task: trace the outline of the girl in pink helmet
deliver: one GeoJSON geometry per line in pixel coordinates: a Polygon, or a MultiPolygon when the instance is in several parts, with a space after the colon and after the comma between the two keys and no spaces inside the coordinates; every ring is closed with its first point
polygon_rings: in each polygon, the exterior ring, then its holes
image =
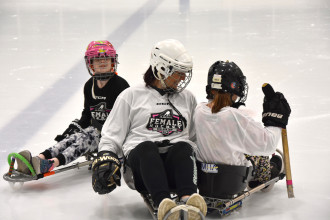
{"type": "MultiPolygon", "coordinates": [[[[61,135],[57,135],[55,139],[57,143],[44,151],[37,156],[32,157],[30,151],[26,150],[20,152],[32,165],[37,175],[51,171],[57,166],[67,164],[75,160],[86,153],[96,151],[100,140],[100,131],[107,117],[111,111],[118,95],[129,86],[126,80],[119,76],[116,71],[118,62],[118,56],[114,47],[108,40],[102,41],[93,41],[89,44],[85,53],[85,60],[87,69],[91,77],[85,84],[84,89],[84,106],[81,117],[71,122],[68,128],[61,135]]],[[[24,163],[19,160],[17,170],[30,175],[30,171],[24,163]]]]}

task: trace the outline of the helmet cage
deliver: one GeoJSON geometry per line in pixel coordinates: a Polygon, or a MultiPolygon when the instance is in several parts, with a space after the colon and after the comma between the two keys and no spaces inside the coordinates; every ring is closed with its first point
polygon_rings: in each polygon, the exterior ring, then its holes
{"type": "Polygon", "coordinates": [[[190,71],[183,73],[185,72],[181,72],[175,71],[174,73],[180,75],[180,77],[175,77],[174,74],[171,74],[173,75],[167,77],[167,80],[160,80],[165,86],[163,87],[165,87],[164,91],[167,93],[179,93],[183,91],[187,86],[191,80],[192,76],[192,72],[190,69],[190,71]],[[177,84],[176,88],[174,88],[166,82],[169,81],[173,82],[170,84],[177,84]],[[182,79],[182,77],[184,74],[184,79],[182,79]]]}
{"type": "Polygon", "coordinates": [[[118,56],[116,53],[115,57],[105,56],[106,55],[94,56],[85,56],[85,60],[86,66],[90,75],[97,80],[107,80],[111,78],[116,73],[117,69],[118,59],[117,60],[118,56]],[[111,59],[111,67],[109,72],[97,73],[96,72],[93,64],[95,59],[104,59],[108,57],[112,58],[111,59]]]}

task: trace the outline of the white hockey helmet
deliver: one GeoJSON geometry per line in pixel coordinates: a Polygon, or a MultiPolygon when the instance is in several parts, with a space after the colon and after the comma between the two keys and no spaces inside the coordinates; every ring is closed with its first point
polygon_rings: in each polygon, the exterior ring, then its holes
{"type": "Polygon", "coordinates": [[[161,41],[155,44],[152,49],[151,54],[150,64],[152,68],[153,73],[156,79],[160,80],[162,84],[168,92],[179,92],[183,91],[190,81],[192,76],[192,69],[193,65],[192,58],[187,52],[185,48],[182,43],[177,40],[171,39],[161,41]],[[176,71],[181,74],[185,74],[184,80],[181,80],[178,85],[175,89],[171,88],[166,84],[165,80],[173,75],[176,71]]]}

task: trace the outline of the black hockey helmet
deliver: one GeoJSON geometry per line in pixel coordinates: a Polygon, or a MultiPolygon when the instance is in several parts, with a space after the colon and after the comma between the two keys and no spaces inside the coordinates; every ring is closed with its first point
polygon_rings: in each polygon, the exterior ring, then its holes
{"type": "Polygon", "coordinates": [[[246,82],[246,78],[240,68],[233,62],[225,61],[227,62],[221,61],[217,61],[209,68],[207,85],[206,87],[207,99],[213,99],[213,94],[212,96],[211,90],[213,89],[227,93],[234,94],[240,97],[238,101],[239,103],[243,103],[246,101],[248,90],[248,85],[246,82]]]}

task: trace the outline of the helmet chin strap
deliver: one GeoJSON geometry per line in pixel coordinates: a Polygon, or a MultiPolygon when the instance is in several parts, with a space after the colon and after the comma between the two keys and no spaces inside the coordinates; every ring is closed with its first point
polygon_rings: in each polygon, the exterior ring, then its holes
{"type": "Polygon", "coordinates": [[[231,93],[231,97],[232,103],[231,107],[239,109],[238,108],[242,105],[246,106],[245,105],[245,103],[241,102],[241,98],[240,96],[238,101],[233,101],[232,96],[233,98],[233,93],[231,93]]]}
{"type": "Polygon", "coordinates": [[[163,79],[160,80],[160,81],[163,88],[164,89],[168,88],[167,87],[163,79]]]}
{"type": "Polygon", "coordinates": [[[231,107],[236,108],[238,109],[241,105],[245,106],[245,103],[240,102],[236,102],[234,103],[233,103],[231,107]]]}
{"type": "Polygon", "coordinates": [[[157,72],[158,79],[159,79],[164,90],[165,89],[167,88],[167,87],[165,83],[161,73],[159,72],[157,72]]]}

